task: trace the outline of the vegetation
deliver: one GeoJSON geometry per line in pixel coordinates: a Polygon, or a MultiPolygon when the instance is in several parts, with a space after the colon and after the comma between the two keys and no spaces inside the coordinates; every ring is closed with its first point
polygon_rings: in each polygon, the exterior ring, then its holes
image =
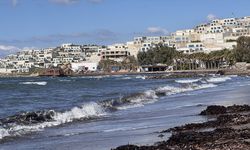
{"type": "Polygon", "coordinates": [[[202,41],[198,40],[194,40],[196,41],[191,41],[191,43],[200,43],[202,41]]]}
{"type": "Polygon", "coordinates": [[[108,60],[101,60],[99,63],[99,65],[100,69],[106,72],[108,72],[112,71],[112,68],[119,68],[119,70],[123,70],[136,71],[136,70],[138,67],[138,63],[134,56],[129,56],[126,58],[121,62],[119,62],[112,60],[106,59],[108,60]]]}
{"type": "Polygon", "coordinates": [[[180,53],[173,48],[167,47],[160,45],[159,45],[154,48],[149,50],[146,52],[139,52],[137,57],[140,65],[149,65],[164,64],[171,65],[173,63],[173,59],[180,53]]]}
{"type": "Polygon", "coordinates": [[[226,40],[226,42],[236,42],[238,41],[233,39],[230,39],[226,40]]]}
{"type": "Polygon", "coordinates": [[[237,42],[237,46],[234,50],[234,56],[237,62],[246,62],[250,63],[250,37],[243,37],[245,36],[238,38],[237,42]]]}
{"type": "Polygon", "coordinates": [[[130,56],[125,59],[121,62],[117,62],[112,60],[102,60],[99,64],[100,68],[104,71],[111,71],[113,67],[117,67],[121,70],[126,70],[135,71],[139,65],[151,65],[164,64],[175,67],[174,69],[182,70],[193,69],[199,69],[218,68],[221,66],[226,65],[226,66],[235,64],[237,62],[246,62],[250,63],[250,37],[240,37],[237,41],[237,46],[234,50],[230,50],[226,49],[219,51],[214,51],[208,54],[206,53],[201,53],[185,54],[177,51],[173,48],[169,47],[166,47],[162,45],[157,45],[156,47],[149,50],[145,52],[139,52],[137,56],[137,61],[134,57],[130,56]]]}
{"type": "Polygon", "coordinates": [[[174,66],[174,69],[181,70],[199,69],[212,68],[217,68],[223,64],[232,65],[235,63],[235,59],[233,51],[225,49],[220,51],[215,51],[208,54],[206,53],[201,53],[185,54],[177,51],[173,48],[165,47],[161,45],[160,45],[155,48],[147,51],[148,52],[139,52],[138,57],[138,61],[140,65],[151,65],[162,64],[166,64],[170,66],[174,66]]]}

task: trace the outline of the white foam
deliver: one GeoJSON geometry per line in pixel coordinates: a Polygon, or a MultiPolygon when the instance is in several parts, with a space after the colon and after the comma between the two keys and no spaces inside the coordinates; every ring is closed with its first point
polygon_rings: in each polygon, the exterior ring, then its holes
{"type": "Polygon", "coordinates": [[[129,80],[133,78],[131,77],[124,77],[120,79],[126,80],[129,80]]]}
{"type": "Polygon", "coordinates": [[[41,81],[39,82],[22,82],[19,84],[28,85],[41,85],[42,86],[47,85],[47,82],[45,81],[41,81]]]}
{"type": "Polygon", "coordinates": [[[0,129],[0,139],[2,139],[4,137],[9,136],[8,130],[1,128],[0,129]]]}
{"type": "Polygon", "coordinates": [[[185,87],[179,87],[169,86],[161,87],[155,90],[158,92],[165,93],[167,95],[172,95],[180,93],[192,91],[196,90],[210,88],[218,86],[214,84],[203,84],[199,85],[197,84],[193,84],[185,87]]]}
{"type": "Polygon", "coordinates": [[[233,77],[234,78],[239,76],[237,75],[229,75],[229,77],[233,77]]]}
{"type": "Polygon", "coordinates": [[[146,97],[147,98],[152,99],[156,99],[159,97],[156,95],[156,91],[152,90],[148,90],[144,92],[144,93],[146,97]]]}
{"type": "Polygon", "coordinates": [[[224,82],[228,80],[231,80],[233,78],[226,76],[224,77],[214,77],[207,79],[207,82],[214,83],[219,83],[224,82]]]}
{"type": "Polygon", "coordinates": [[[149,90],[145,91],[142,95],[134,97],[135,98],[128,99],[130,100],[130,104],[128,104],[117,107],[117,109],[122,110],[133,108],[139,107],[143,107],[146,104],[153,103],[157,101],[158,97],[156,94],[156,91],[152,90],[149,90]]]}
{"type": "Polygon", "coordinates": [[[144,76],[139,75],[135,77],[137,78],[135,79],[141,79],[145,80],[147,78],[144,76]]]}
{"type": "Polygon", "coordinates": [[[55,114],[53,117],[53,121],[46,122],[30,125],[14,125],[11,127],[7,129],[4,129],[0,128],[0,139],[1,139],[8,136],[17,136],[29,133],[31,132],[40,131],[47,127],[57,126],[62,124],[72,122],[73,120],[80,119],[86,119],[94,117],[100,117],[106,115],[106,114],[104,110],[101,106],[96,103],[87,103],[89,104],[85,104],[81,107],[75,107],[68,111],[62,113],[58,112],[55,112],[55,114]]]}
{"type": "Polygon", "coordinates": [[[99,75],[97,76],[83,76],[80,78],[89,79],[99,79],[111,77],[110,75],[99,75]]]}
{"type": "Polygon", "coordinates": [[[55,120],[59,122],[60,122],[60,124],[71,122],[76,119],[87,118],[85,119],[93,117],[98,117],[102,116],[106,114],[104,110],[101,106],[96,103],[88,103],[79,108],[80,107],[75,107],[69,111],[67,111],[63,113],[56,113],[56,115],[54,117],[55,120]]]}
{"type": "Polygon", "coordinates": [[[63,82],[71,82],[71,80],[67,79],[61,79],[58,81],[63,82]]]}
{"type": "Polygon", "coordinates": [[[175,80],[175,82],[180,83],[192,83],[197,82],[201,80],[201,78],[199,79],[189,79],[183,80],[185,79],[179,80],[175,80]]]}

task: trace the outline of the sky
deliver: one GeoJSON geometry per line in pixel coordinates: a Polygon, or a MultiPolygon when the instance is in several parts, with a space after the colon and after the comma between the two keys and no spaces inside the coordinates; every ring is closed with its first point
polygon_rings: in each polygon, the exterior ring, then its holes
{"type": "Polygon", "coordinates": [[[133,40],[134,36],[149,36],[166,35],[177,30],[192,28],[196,25],[207,22],[212,19],[219,18],[237,17],[250,16],[250,0],[0,0],[0,56],[4,55],[28,48],[38,48],[55,47],[63,43],[90,44],[106,45],[114,43],[120,43],[133,40]]]}

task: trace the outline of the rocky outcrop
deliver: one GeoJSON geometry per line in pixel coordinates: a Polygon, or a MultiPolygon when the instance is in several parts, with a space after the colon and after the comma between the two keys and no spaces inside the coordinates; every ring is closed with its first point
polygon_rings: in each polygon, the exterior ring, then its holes
{"type": "Polygon", "coordinates": [[[235,113],[247,111],[250,111],[250,106],[246,105],[236,105],[225,107],[226,106],[221,106],[211,105],[213,106],[208,106],[207,109],[201,112],[200,115],[216,115],[228,113],[235,113]]]}

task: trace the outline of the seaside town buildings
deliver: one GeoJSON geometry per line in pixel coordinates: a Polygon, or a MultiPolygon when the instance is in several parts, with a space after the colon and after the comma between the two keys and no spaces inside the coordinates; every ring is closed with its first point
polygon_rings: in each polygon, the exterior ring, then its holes
{"type": "Polygon", "coordinates": [[[24,73],[29,72],[34,68],[46,68],[57,67],[64,64],[71,64],[72,70],[76,72],[81,70],[96,71],[98,68],[98,63],[102,60],[112,60],[120,62],[123,61],[126,57],[131,56],[137,57],[138,52],[144,52],[155,47],[155,45],[160,44],[170,47],[174,47],[178,51],[189,54],[200,52],[208,53],[219,50],[228,49],[233,49],[236,44],[236,40],[241,36],[250,36],[250,17],[244,17],[240,18],[215,19],[210,22],[198,25],[192,29],[179,30],[167,36],[148,36],[136,37],[131,41],[125,43],[109,45],[110,46],[86,45],[78,45],[70,43],[61,45],[61,46],[39,50],[34,49],[21,51],[15,54],[10,55],[5,58],[0,60],[0,73],[11,73],[15,72],[24,73]]]}

